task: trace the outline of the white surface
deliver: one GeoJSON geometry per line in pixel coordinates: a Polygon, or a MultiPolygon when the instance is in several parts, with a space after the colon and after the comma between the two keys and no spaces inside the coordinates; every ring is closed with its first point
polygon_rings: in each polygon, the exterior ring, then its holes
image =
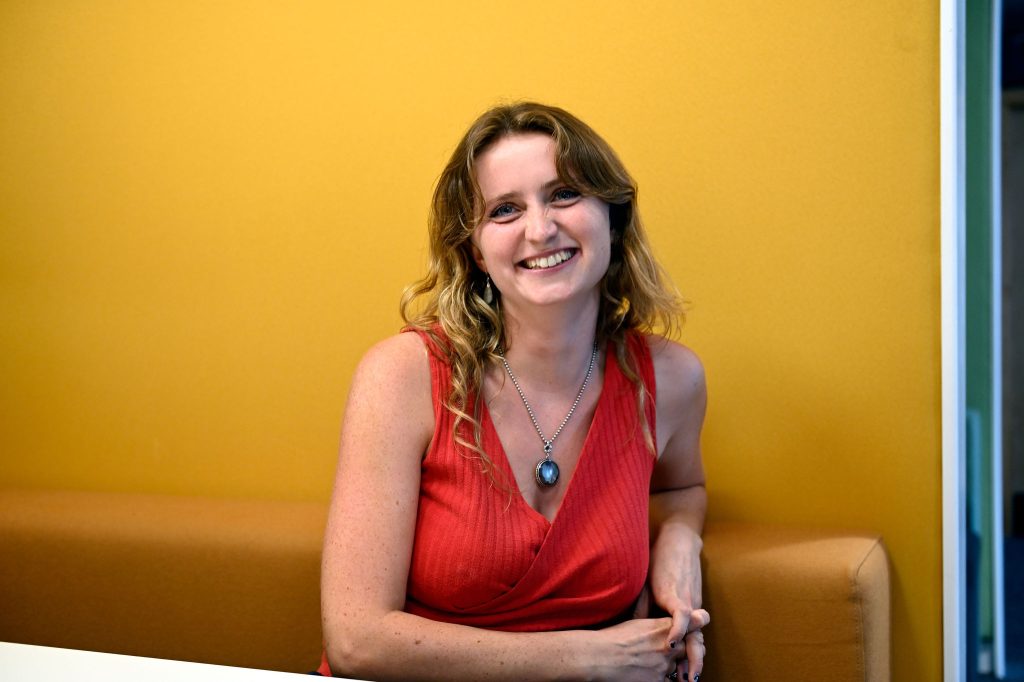
{"type": "Polygon", "coordinates": [[[189,682],[295,682],[317,678],[298,674],[158,659],[0,642],[0,679],[4,682],[33,682],[57,680],[72,680],[76,682],[119,682],[123,681],[178,682],[185,680],[189,682]]]}
{"type": "Polygon", "coordinates": [[[959,682],[966,678],[965,587],[964,499],[965,473],[965,442],[963,425],[965,417],[964,310],[964,138],[964,76],[963,30],[965,25],[964,0],[940,0],[940,78],[941,230],[942,406],[943,628],[944,682],[959,682]]]}

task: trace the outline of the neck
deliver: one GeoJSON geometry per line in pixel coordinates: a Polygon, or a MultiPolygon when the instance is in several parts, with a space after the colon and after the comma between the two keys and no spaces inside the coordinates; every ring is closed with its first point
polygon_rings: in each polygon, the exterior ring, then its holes
{"type": "MultiPolygon", "coordinates": [[[[504,311],[505,332],[508,343],[505,358],[521,380],[539,389],[552,391],[577,390],[587,367],[594,343],[596,330],[598,301],[595,297],[589,305],[572,310],[559,306],[531,310],[527,316],[513,309],[504,311]]],[[[595,362],[595,372],[600,367],[595,362]]]]}

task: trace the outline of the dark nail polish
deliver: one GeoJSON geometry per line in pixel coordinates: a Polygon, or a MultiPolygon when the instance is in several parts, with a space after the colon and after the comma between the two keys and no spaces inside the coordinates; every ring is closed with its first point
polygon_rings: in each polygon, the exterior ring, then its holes
{"type": "Polygon", "coordinates": [[[675,640],[673,640],[669,642],[669,645],[670,649],[675,649],[677,645],[677,641],[675,640]]]}
{"type": "Polygon", "coordinates": [[[695,674],[693,680],[693,682],[699,682],[700,678],[700,674],[695,674]]]}

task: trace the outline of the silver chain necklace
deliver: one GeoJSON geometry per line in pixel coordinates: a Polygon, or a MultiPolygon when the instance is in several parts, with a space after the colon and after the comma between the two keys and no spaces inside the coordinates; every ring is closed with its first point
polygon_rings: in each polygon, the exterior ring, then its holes
{"type": "Polygon", "coordinates": [[[543,444],[544,457],[536,464],[534,472],[537,484],[542,487],[552,487],[557,483],[560,473],[558,465],[551,458],[553,443],[572,416],[579,403],[591,377],[598,349],[597,342],[595,341],[585,378],[570,409],[550,439],[545,438],[537,419],[528,401],[504,355],[503,351],[499,350],[498,354],[514,386],[518,393],[543,444]]]}

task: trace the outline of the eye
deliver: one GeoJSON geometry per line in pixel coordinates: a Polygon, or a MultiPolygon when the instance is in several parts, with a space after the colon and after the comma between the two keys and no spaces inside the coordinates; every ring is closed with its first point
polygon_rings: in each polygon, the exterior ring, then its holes
{"type": "Polygon", "coordinates": [[[581,196],[580,192],[574,189],[566,187],[558,189],[552,194],[552,201],[556,203],[568,204],[573,202],[581,196]]]}
{"type": "Polygon", "coordinates": [[[489,214],[489,218],[496,220],[506,219],[514,216],[518,212],[518,208],[513,204],[507,202],[497,205],[489,214]]]}

